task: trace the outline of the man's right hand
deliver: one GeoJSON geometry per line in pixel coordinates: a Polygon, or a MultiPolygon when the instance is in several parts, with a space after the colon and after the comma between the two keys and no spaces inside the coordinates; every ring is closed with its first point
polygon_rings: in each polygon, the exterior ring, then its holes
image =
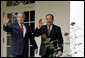
{"type": "Polygon", "coordinates": [[[4,23],[7,24],[8,24],[9,20],[7,16],[4,16],[4,23]]]}
{"type": "Polygon", "coordinates": [[[39,27],[42,27],[43,26],[42,19],[40,19],[39,22],[39,27]]]}

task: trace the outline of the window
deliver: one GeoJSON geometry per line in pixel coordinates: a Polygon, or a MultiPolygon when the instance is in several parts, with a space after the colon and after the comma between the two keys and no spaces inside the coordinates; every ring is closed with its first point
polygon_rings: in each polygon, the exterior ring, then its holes
{"type": "Polygon", "coordinates": [[[30,21],[35,21],[35,11],[30,11],[30,21]]]}
{"type": "Polygon", "coordinates": [[[26,17],[24,22],[28,22],[29,20],[29,11],[25,11],[27,12],[24,12],[26,17]]]}
{"type": "Polygon", "coordinates": [[[7,5],[5,6],[12,6],[12,1],[7,1],[7,5]]]}
{"type": "Polygon", "coordinates": [[[8,7],[12,6],[16,6],[20,4],[21,2],[23,5],[28,4],[32,4],[36,2],[34,1],[7,1],[6,7],[7,6],[8,7]]]}

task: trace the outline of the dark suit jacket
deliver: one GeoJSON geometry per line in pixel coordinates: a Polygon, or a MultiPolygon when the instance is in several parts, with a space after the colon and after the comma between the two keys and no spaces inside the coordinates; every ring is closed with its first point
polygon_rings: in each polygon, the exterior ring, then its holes
{"type": "Polygon", "coordinates": [[[28,40],[30,39],[34,47],[35,50],[37,47],[37,46],[34,39],[30,38],[32,37],[31,32],[29,25],[25,25],[26,28],[26,32],[25,37],[22,36],[21,29],[18,23],[14,23],[6,26],[4,25],[3,27],[4,31],[12,33],[11,34],[11,54],[14,55],[22,55],[22,54],[24,50],[24,53],[28,55],[28,40]]]}
{"type": "MultiPolygon", "coordinates": [[[[50,37],[52,42],[52,40],[56,40],[57,38],[58,42],[57,41],[53,43],[55,47],[56,46],[57,46],[58,43],[59,47],[60,47],[62,48],[58,50],[59,52],[59,50],[63,52],[63,48],[62,43],[63,45],[63,40],[61,30],[62,29],[58,26],[54,25],[53,24],[52,29],[49,36],[48,36],[48,32],[47,25],[45,25],[40,28],[41,29],[36,28],[35,32],[35,36],[39,36],[43,34],[46,34],[47,37],[50,37]]],[[[44,39],[41,39],[40,54],[41,56],[45,55],[45,54],[47,50],[47,47],[46,49],[44,42],[43,44],[44,39]]]]}

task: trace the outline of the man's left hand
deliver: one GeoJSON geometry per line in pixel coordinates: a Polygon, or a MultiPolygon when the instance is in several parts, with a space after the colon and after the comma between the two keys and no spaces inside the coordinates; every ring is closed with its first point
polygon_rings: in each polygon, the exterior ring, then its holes
{"type": "Polygon", "coordinates": [[[62,56],[63,52],[62,51],[58,51],[58,56],[62,56]]]}
{"type": "Polygon", "coordinates": [[[33,51],[37,54],[38,53],[38,49],[36,49],[33,51]]]}

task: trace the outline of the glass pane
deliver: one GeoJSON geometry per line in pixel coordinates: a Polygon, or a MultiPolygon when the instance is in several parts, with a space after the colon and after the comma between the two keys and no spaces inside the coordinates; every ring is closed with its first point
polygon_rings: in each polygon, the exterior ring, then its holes
{"type": "Polygon", "coordinates": [[[11,42],[11,36],[7,36],[7,46],[10,46],[11,42]]]}
{"type": "MultiPolygon", "coordinates": [[[[30,49],[30,57],[34,57],[34,53],[33,44],[32,45],[33,41],[30,41],[30,46],[31,44],[30,49]]],[[[31,39],[34,39],[34,37],[33,35],[31,39]]],[[[32,30],[32,29],[31,28],[31,30],[32,30]]]]}
{"type": "Polygon", "coordinates": [[[29,4],[29,1],[23,1],[23,4],[29,4]]]}
{"type": "Polygon", "coordinates": [[[35,1],[30,1],[30,3],[35,3],[35,1]]]}
{"type": "Polygon", "coordinates": [[[7,1],[6,7],[7,6],[15,6],[21,4],[19,3],[25,4],[29,4],[30,3],[31,4],[36,2],[34,1],[7,1]]]}
{"type": "Polygon", "coordinates": [[[30,25],[32,33],[34,33],[35,24],[34,23],[30,23],[30,25]]]}
{"type": "Polygon", "coordinates": [[[30,46],[30,57],[34,57],[34,50],[32,46],[30,46]]]}
{"type": "Polygon", "coordinates": [[[13,13],[13,23],[17,22],[17,13],[13,13]]]}
{"type": "Polygon", "coordinates": [[[12,13],[8,13],[10,14],[7,14],[7,16],[9,19],[9,23],[12,23],[12,13]]]}
{"type": "Polygon", "coordinates": [[[3,18],[5,14],[5,13],[4,11],[3,14],[3,18]]]}
{"type": "Polygon", "coordinates": [[[30,21],[35,21],[35,11],[30,11],[30,21]]]}
{"type": "MultiPolygon", "coordinates": [[[[30,41],[30,45],[32,45],[33,41],[30,41]]],[[[31,39],[34,39],[34,36],[32,36],[31,39]]]]}
{"type": "Polygon", "coordinates": [[[13,1],[13,6],[15,6],[19,4],[17,1],[13,1]]]}
{"type": "Polygon", "coordinates": [[[5,6],[12,6],[12,1],[7,1],[7,5],[5,6]]]}
{"type": "Polygon", "coordinates": [[[24,23],[24,25],[28,25],[29,27],[29,23],[24,23]]]}
{"type": "Polygon", "coordinates": [[[7,56],[7,57],[11,57],[10,52],[10,47],[7,47],[7,54],[6,52],[7,56]]]}
{"type": "Polygon", "coordinates": [[[29,20],[29,11],[25,11],[27,12],[24,12],[26,17],[24,22],[28,22],[29,20]]]}

